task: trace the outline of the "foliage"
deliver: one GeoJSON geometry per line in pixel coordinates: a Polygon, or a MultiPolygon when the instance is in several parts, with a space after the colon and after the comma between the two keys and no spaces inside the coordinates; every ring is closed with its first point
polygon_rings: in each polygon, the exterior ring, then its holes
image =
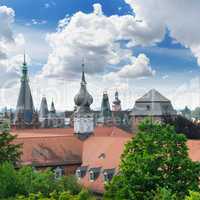
{"type": "MultiPolygon", "coordinates": [[[[87,190],[83,190],[77,195],[73,195],[68,191],[57,193],[51,194],[46,196],[41,193],[37,193],[37,194],[32,193],[27,196],[18,196],[14,199],[17,200],[95,200],[95,199],[87,190]]],[[[5,199],[8,200],[15,200],[13,199],[5,199]]]]}
{"type": "Polygon", "coordinates": [[[64,176],[64,178],[63,176],[59,182],[59,184],[60,190],[64,191],[68,191],[72,194],[74,195],[79,193],[80,191],[81,193],[81,189],[82,189],[80,184],[77,182],[77,178],[74,176],[64,176]]]}
{"type": "Polygon", "coordinates": [[[172,194],[172,193],[171,191],[166,189],[167,188],[158,188],[153,196],[153,200],[175,200],[177,199],[176,195],[172,194]]]}
{"type": "Polygon", "coordinates": [[[26,195],[30,193],[35,193],[40,192],[45,195],[46,195],[55,190],[58,190],[58,186],[57,182],[54,178],[54,173],[48,169],[48,170],[42,172],[33,170],[31,167],[22,167],[17,173],[18,177],[18,181],[20,185],[20,187],[18,193],[20,194],[24,194],[26,195]]]}
{"type": "Polygon", "coordinates": [[[19,160],[21,154],[20,147],[21,149],[21,145],[12,143],[16,137],[10,134],[10,129],[9,124],[8,122],[4,122],[0,127],[1,132],[0,135],[0,164],[1,164],[6,161],[11,162],[14,164],[19,160]]]}
{"type": "Polygon", "coordinates": [[[200,200],[200,192],[198,192],[190,191],[189,194],[190,195],[186,197],[185,200],[200,200]]]}
{"type": "Polygon", "coordinates": [[[148,119],[139,125],[139,131],[135,138],[126,144],[124,152],[121,159],[120,170],[119,175],[114,177],[110,184],[107,184],[104,199],[113,199],[117,200],[120,199],[137,200],[152,199],[152,196],[158,188],[168,188],[172,194],[176,194],[181,199],[191,190],[197,191],[199,189],[198,185],[199,181],[198,178],[200,174],[200,167],[199,163],[193,162],[188,158],[188,150],[186,144],[186,137],[181,134],[176,134],[175,129],[169,125],[150,122],[148,119]]]}
{"type": "Polygon", "coordinates": [[[182,116],[179,115],[175,118],[171,118],[173,117],[168,116],[164,118],[164,122],[167,124],[173,125],[174,126],[177,133],[182,133],[189,139],[200,139],[200,125],[198,125],[194,123],[186,118],[182,116]]]}
{"type": "MultiPolygon", "coordinates": [[[[24,198],[30,194],[36,194],[40,196],[49,197],[52,199],[57,199],[59,193],[69,191],[68,192],[71,196],[76,195],[77,200],[84,200],[88,196],[92,196],[87,191],[81,190],[81,187],[77,182],[76,178],[72,176],[62,178],[58,180],[54,179],[54,175],[52,171],[48,170],[44,171],[37,171],[30,167],[25,166],[20,169],[16,170],[11,163],[6,162],[0,165],[0,197],[4,198],[12,197],[16,197],[14,196],[19,195],[26,196],[22,198],[24,198]]],[[[63,193],[59,198],[66,198],[67,194],[63,193]],[[61,196],[64,195],[64,197],[61,196]]],[[[33,198],[31,196],[27,198],[33,198]]]]}
{"type": "Polygon", "coordinates": [[[15,196],[15,194],[17,194],[19,187],[18,179],[17,177],[17,173],[12,165],[8,163],[3,163],[5,164],[0,165],[0,197],[8,198],[9,197],[15,196]]]}

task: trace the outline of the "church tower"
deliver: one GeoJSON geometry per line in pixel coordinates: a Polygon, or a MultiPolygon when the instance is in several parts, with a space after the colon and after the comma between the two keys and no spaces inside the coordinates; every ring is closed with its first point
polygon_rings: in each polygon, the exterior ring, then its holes
{"type": "Polygon", "coordinates": [[[110,106],[109,99],[107,92],[104,92],[103,95],[101,106],[101,110],[99,119],[98,120],[98,124],[107,125],[111,125],[112,123],[112,114],[110,106]]]}
{"type": "Polygon", "coordinates": [[[40,108],[39,113],[39,120],[41,124],[42,129],[43,128],[47,128],[48,126],[48,116],[49,112],[48,107],[47,100],[45,96],[43,96],[42,99],[40,108]]]}
{"type": "Polygon", "coordinates": [[[80,89],[78,93],[74,98],[75,106],[76,104],[76,109],[74,115],[74,131],[77,136],[81,139],[85,139],[91,135],[93,133],[94,129],[94,116],[90,109],[90,105],[93,103],[93,99],[91,95],[88,93],[86,85],[87,84],[85,79],[84,64],[82,64],[82,74],[81,85],[80,89]]]}
{"type": "Polygon", "coordinates": [[[116,91],[115,94],[115,100],[113,101],[112,110],[115,111],[121,111],[121,100],[120,102],[118,91],[116,91]]]}
{"type": "Polygon", "coordinates": [[[16,111],[16,115],[15,122],[16,126],[20,128],[24,128],[28,127],[33,126],[34,111],[35,113],[34,106],[32,96],[29,84],[28,75],[28,71],[25,54],[24,55],[24,61],[22,66],[22,70],[21,83],[20,90],[17,103],[16,111]]]}

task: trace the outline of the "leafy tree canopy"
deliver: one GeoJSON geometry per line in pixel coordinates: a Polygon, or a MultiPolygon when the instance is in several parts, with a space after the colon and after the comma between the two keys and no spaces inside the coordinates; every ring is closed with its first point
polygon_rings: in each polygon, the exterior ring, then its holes
{"type": "Polygon", "coordinates": [[[200,167],[199,163],[191,161],[188,156],[188,149],[186,145],[186,137],[181,134],[176,134],[175,129],[170,125],[155,123],[151,123],[150,120],[146,120],[140,124],[138,133],[131,141],[126,144],[124,152],[122,156],[119,175],[114,177],[110,184],[106,185],[106,191],[104,199],[113,199],[118,200],[122,199],[131,200],[138,200],[153,199],[153,195],[158,188],[167,188],[172,194],[176,194],[182,200],[190,189],[195,191],[199,190],[199,183],[200,167]]]}
{"type": "Polygon", "coordinates": [[[4,122],[4,123],[0,125],[0,164],[1,164],[6,161],[11,162],[14,164],[19,160],[21,154],[20,147],[21,149],[21,145],[19,145],[13,144],[13,142],[16,137],[16,136],[10,134],[10,127],[8,122],[4,122]]]}

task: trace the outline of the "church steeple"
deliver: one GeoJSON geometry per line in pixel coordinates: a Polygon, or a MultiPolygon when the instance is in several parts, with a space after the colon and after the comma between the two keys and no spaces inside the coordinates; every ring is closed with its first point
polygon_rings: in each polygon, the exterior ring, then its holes
{"type": "Polygon", "coordinates": [[[22,70],[22,76],[21,80],[24,81],[24,80],[28,80],[28,70],[26,60],[26,55],[24,51],[24,59],[23,57],[24,61],[23,59],[22,70]]]}
{"type": "Polygon", "coordinates": [[[81,85],[80,89],[78,93],[74,98],[74,101],[76,105],[78,108],[78,110],[83,112],[90,111],[90,106],[93,102],[93,98],[92,97],[87,90],[86,83],[84,68],[84,64],[82,64],[82,72],[81,85]]]}
{"type": "Polygon", "coordinates": [[[55,104],[54,106],[54,101],[52,99],[50,111],[52,113],[56,113],[55,104]]]}
{"type": "Polygon", "coordinates": [[[86,83],[84,67],[85,67],[84,62],[82,65],[82,70],[81,85],[80,89],[78,93],[74,98],[74,101],[77,108],[74,114],[74,131],[77,136],[81,139],[85,139],[90,136],[93,132],[94,128],[94,118],[93,114],[90,109],[90,105],[93,103],[93,99],[92,97],[87,90],[86,83]]]}
{"type": "Polygon", "coordinates": [[[26,56],[24,52],[24,56],[22,66],[22,70],[21,83],[20,90],[17,103],[16,112],[16,121],[15,119],[16,124],[21,123],[24,125],[19,125],[20,127],[28,125],[28,126],[32,124],[33,120],[33,115],[35,111],[30,87],[28,81],[28,69],[26,61],[26,56]]]}
{"type": "Polygon", "coordinates": [[[103,96],[101,106],[101,110],[100,114],[99,123],[106,124],[104,125],[109,124],[112,122],[112,113],[110,107],[109,98],[107,93],[106,90],[103,94],[103,96]]]}
{"type": "Polygon", "coordinates": [[[82,66],[82,75],[81,84],[86,84],[85,73],[85,63],[83,61],[82,66]]]}
{"type": "Polygon", "coordinates": [[[115,93],[115,100],[113,102],[113,107],[112,105],[113,111],[121,111],[121,102],[119,98],[119,94],[117,90],[115,93]]]}

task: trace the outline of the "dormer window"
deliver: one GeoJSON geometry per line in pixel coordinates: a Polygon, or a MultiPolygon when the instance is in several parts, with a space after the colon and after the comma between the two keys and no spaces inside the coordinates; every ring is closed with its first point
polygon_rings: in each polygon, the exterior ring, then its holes
{"type": "Polygon", "coordinates": [[[94,182],[98,177],[100,173],[101,169],[100,166],[99,168],[90,168],[89,173],[89,180],[92,182],[94,182]]]}
{"type": "Polygon", "coordinates": [[[76,171],[76,177],[79,179],[83,178],[86,174],[87,170],[87,166],[83,166],[79,167],[76,171]]]}
{"type": "Polygon", "coordinates": [[[105,153],[101,153],[98,158],[101,159],[105,159],[106,156],[105,153]]]}
{"type": "Polygon", "coordinates": [[[58,179],[64,175],[64,169],[60,167],[56,167],[54,170],[54,178],[57,179],[58,179]]]}
{"type": "Polygon", "coordinates": [[[89,174],[89,179],[92,183],[95,179],[94,172],[92,171],[90,171],[89,174]]]}
{"type": "Polygon", "coordinates": [[[103,172],[104,183],[105,182],[110,182],[112,179],[115,173],[115,169],[114,168],[112,169],[105,169],[103,172]]]}

